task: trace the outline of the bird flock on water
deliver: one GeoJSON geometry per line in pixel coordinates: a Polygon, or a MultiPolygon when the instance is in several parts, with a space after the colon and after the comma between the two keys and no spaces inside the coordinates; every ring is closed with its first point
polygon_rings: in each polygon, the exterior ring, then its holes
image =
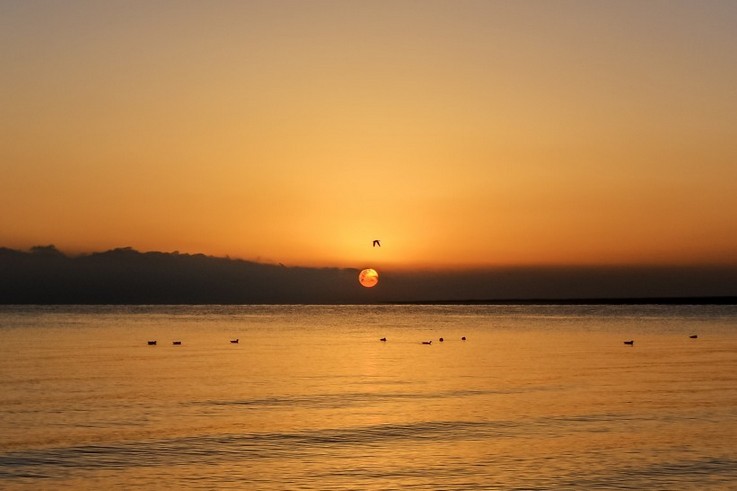
{"type": "MultiPolygon", "coordinates": [[[[624,345],[630,346],[634,346],[635,342],[634,339],[624,340],[624,345]]],[[[176,346],[180,346],[183,344],[181,340],[172,340],[172,345],[176,346]]],[[[157,340],[148,340],[147,343],[150,346],[154,346],[158,345],[157,340]]],[[[420,344],[427,345],[431,345],[433,340],[423,340],[420,344]]],[[[239,344],[239,337],[234,339],[230,339],[230,344],[239,344]]],[[[688,336],[691,339],[698,339],[698,334],[692,334],[688,336]]],[[[378,340],[382,342],[387,342],[387,337],[383,337],[378,340]]],[[[466,336],[462,336],[460,339],[462,342],[467,340],[466,336]]],[[[443,342],[446,340],[442,337],[438,338],[438,342],[443,342]]]]}

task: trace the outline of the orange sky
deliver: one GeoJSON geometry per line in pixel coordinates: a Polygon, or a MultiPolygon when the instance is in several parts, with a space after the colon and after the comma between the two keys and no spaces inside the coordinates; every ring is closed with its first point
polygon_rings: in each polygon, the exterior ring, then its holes
{"type": "Polygon", "coordinates": [[[333,266],[472,267],[485,265],[737,263],[737,3],[730,1],[512,2],[504,1],[82,2],[3,2],[0,6],[0,246],[21,248],[50,243],[69,253],[129,246],[142,250],[194,252],[289,264],[333,266]],[[382,249],[370,248],[374,238],[382,239],[382,249]]]}

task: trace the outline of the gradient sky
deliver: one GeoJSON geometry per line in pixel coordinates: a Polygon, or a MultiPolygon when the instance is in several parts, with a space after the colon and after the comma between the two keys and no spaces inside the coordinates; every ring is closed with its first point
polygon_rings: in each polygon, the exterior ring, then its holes
{"type": "Polygon", "coordinates": [[[66,252],[85,252],[129,245],[141,250],[195,252],[296,265],[426,267],[444,268],[504,265],[737,264],[737,1],[263,1],[4,1],[0,2],[0,246],[20,248],[52,243],[66,252]],[[382,249],[370,248],[374,238],[382,239],[382,249]]]}

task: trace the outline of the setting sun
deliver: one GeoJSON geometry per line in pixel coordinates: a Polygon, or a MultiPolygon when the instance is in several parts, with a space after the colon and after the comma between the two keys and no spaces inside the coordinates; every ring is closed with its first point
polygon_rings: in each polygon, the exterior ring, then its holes
{"type": "Polygon", "coordinates": [[[379,276],[377,272],[372,268],[362,270],[359,274],[359,281],[362,286],[369,288],[376,286],[378,283],[379,276]]]}

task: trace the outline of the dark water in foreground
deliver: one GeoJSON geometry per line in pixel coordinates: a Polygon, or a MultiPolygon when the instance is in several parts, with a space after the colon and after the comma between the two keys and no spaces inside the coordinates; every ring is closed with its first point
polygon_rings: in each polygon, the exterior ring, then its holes
{"type": "Polygon", "coordinates": [[[731,306],[246,306],[238,307],[0,307],[0,489],[261,489],[265,490],[506,489],[737,489],[737,307],[731,306]]]}

